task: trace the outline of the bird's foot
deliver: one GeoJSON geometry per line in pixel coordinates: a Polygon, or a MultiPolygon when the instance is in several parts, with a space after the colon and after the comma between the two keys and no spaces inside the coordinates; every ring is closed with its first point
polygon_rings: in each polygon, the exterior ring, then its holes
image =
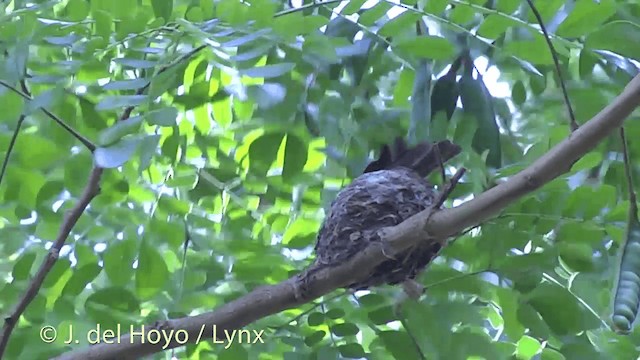
{"type": "Polygon", "coordinates": [[[296,301],[304,301],[305,298],[308,291],[307,282],[305,278],[305,274],[302,274],[296,278],[293,283],[293,289],[294,297],[296,301]]]}
{"type": "Polygon", "coordinates": [[[313,264],[297,276],[292,285],[295,300],[300,302],[304,302],[308,299],[309,293],[309,283],[310,279],[314,273],[318,270],[315,264],[313,264]]]}
{"type": "Polygon", "coordinates": [[[387,258],[391,260],[398,260],[398,259],[394,254],[395,251],[390,246],[388,242],[383,239],[379,239],[380,243],[382,254],[387,258]]]}

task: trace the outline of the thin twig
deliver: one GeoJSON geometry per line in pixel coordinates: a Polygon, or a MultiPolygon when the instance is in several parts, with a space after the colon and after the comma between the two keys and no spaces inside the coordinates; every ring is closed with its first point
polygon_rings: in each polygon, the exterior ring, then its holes
{"type": "Polygon", "coordinates": [[[26,117],[23,113],[19,117],[16,127],[14,131],[7,150],[0,171],[0,184],[1,184],[5,174],[8,163],[16,142],[19,133],[23,123],[26,117]]]}
{"type": "MultiPolygon", "coordinates": [[[[334,337],[333,330],[332,332],[330,328],[329,330],[329,334],[331,342],[334,348],[337,348],[337,345],[334,337]]],[[[326,312],[327,314],[326,308],[324,302],[321,302],[321,307],[324,319],[325,319],[324,324],[326,324],[326,312]]]]}
{"type": "Polygon", "coordinates": [[[319,2],[314,2],[307,4],[294,8],[281,11],[276,13],[273,17],[275,18],[302,11],[315,8],[332,4],[336,4],[341,2],[343,0],[327,0],[329,1],[319,2]]]}
{"type": "Polygon", "coordinates": [[[494,270],[491,270],[493,269],[487,268],[483,270],[480,270],[468,273],[465,273],[453,276],[434,282],[430,284],[426,285],[426,291],[434,287],[439,286],[448,282],[458,280],[462,278],[469,277],[481,274],[486,272],[490,272],[494,270]]]}
{"type": "Polygon", "coordinates": [[[414,346],[416,351],[421,359],[423,360],[427,360],[427,358],[423,352],[416,338],[413,334],[408,325],[404,316],[399,316],[402,314],[396,314],[398,317],[403,327],[410,338],[414,346]]]}
{"type": "MultiPolygon", "coordinates": [[[[87,139],[74,129],[68,125],[61,119],[57,116],[45,108],[41,107],[40,108],[43,112],[57,123],[78,140],[88,149],[92,152],[95,150],[96,146],[92,142],[87,139]]],[[[4,80],[0,79],[0,85],[5,87],[24,98],[30,101],[34,100],[31,95],[28,91],[22,91],[18,89],[4,80]]],[[[22,89],[27,90],[24,84],[22,89]]]]}
{"type": "Polygon", "coordinates": [[[559,80],[562,92],[567,109],[570,120],[570,125],[572,132],[579,128],[579,126],[576,120],[570,101],[560,66],[559,60],[556,52],[549,35],[544,24],[542,17],[533,3],[532,0],[526,0],[534,15],[537,21],[540,26],[550,51],[559,80]]]}
{"type": "Polygon", "coordinates": [[[334,300],[345,295],[349,294],[354,292],[348,290],[339,293],[335,295],[321,301],[313,303],[311,307],[287,321],[277,326],[272,326],[270,327],[276,331],[278,331],[293,322],[296,322],[316,309],[324,304],[334,300]]]}
{"type": "MultiPolygon", "coordinates": [[[[205,45],[201,45],[197,47],[179,57],[172,62],[158,69],[156,76],[162,73],[168,69],[174,66],[191,57],[207,47],[205,45]]],[[[120,118],[120,121],[126,120],[130,117],[133,110],[136,106],[132,105],[125,108],[120,118]]],[[[149,82],[143,86],[136,91],[136,95],[142,95],[150,86],[152,82],[149,82]]]]}
{"type": "Polygon", "coordinates": [[[459,181],[466,171],[466,168],[460,168],[454,175],[447,184],[443,190],[438,197],[436,202],[434,202],[433,207],[435,209],[439,209],[444,203],[451,193],[455,188],[459,181]]]}

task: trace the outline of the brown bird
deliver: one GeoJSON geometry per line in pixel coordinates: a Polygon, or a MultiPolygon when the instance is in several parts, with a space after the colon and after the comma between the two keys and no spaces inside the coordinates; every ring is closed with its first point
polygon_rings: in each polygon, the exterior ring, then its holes
{"type": "MultiPolygon", "coordinates": [[[[393,150],[387,145],[383,146],[378,159],[370,163],[362,174],[340,192],[332,203],[330,210],[319,231],[315,247],[316,259],[312,267],[318,269],[341,264],[366,248],[373,238],[369,235],[382,228],[396,225],[431,206],[438,199],[438,193],[425,177],[461,151],[460,147],[447,140],[438,142],[435,146],[427,141],[410,148],[402,139],[398,138],[395,142],[393,150]]],[[[403,283],[408,294],[412,296],[406,285],[415,284],[414,279],[440,251],[441,244],[424,242],[380,263],[367,277],[347,286],[349,289],[362,290],[374,286],[403,283]]]]}

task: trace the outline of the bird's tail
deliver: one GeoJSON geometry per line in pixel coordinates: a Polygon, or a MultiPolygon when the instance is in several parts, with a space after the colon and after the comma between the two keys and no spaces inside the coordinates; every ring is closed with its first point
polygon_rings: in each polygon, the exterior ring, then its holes
{"type": "Polygon", "coordinates": [[[425,177],[444,163],[461,152],[460,146],[454,144],[448,140],[440,141],[434,144],[427,141],[423,142],[411,147],[401,138],[396,138],[392,150],[389,145],[383,145],[379,158],[371,162],[364,171],[364,173],[393,168],[398,167],[404,167],[412,169],[421,176],[425,177]]]}

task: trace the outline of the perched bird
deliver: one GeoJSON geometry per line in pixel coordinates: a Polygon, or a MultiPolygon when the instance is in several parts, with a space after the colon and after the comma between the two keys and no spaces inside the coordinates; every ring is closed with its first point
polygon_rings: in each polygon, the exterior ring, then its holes
{"type": "MultiPolygon", "coordinates": [[[[423,142],[410,148],[402,139],[397,138],[392,149],[389,145],[383,146],[378,159],[370,163],[359,177],[338,193],[319,231],[315,248],[316,259],[312,267],[321,268],[339,265],[367,247],[372,238],[368,235],[384,227],[393,226],[429,207],[437,200],[438,193],[425,177],[461,151],[460,147],[447,140],[436,143],[423,142]]],[[[435,243],[422,243],[380,263],[367,277],[349,285],[347,287],[358,291],[383,284],[415,283],[413,280],[440,251],[441,244],[435,243]]]]}

